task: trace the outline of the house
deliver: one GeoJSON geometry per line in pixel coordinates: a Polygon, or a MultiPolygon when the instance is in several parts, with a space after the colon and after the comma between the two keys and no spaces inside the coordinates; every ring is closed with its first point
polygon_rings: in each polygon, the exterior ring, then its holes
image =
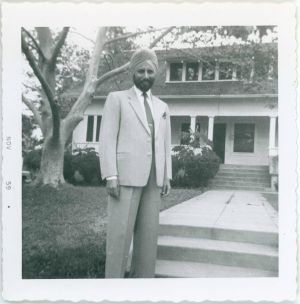
{"type": "MultiPolygon", "coordinates": [[[[225,167],[242,168],[246,165],[255,168],[268,168],[271,175],[273,189],[277,173],[274,167],[274,160],[278,159],[278,103],[277,80],[277,43],[256,45],[255,47],[246,45],[236,46],[207,47],[203,48],[161,50],[157,51],[159,63],[159,70],[152,92],[166,102],[169,106],[171,118],[172,145],[182,145],[184,136],[189,131],[199,131],[212,141],[215,150],[225,167]]],[[[84,147],[94,147],[98,150],[101,117],[106,97],[109,92],[130,88],[132,82],[127,72],[109,81],[97,91],[93,102],[86,110],[84,119],[74,130],[72,143],[73,148],[84,147]]],[[[114,61],[114,67],[129,60],[132,52],[124,52],[121,59],[114,61]]],[[[112,69],[112,66],[102,66],[103,69],[112,69]]]]}

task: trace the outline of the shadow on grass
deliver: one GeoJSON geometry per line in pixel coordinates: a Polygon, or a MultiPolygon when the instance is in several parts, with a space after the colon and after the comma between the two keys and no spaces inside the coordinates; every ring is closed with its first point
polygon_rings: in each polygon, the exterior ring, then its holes
{"type": "MultiPolygon", "coordinates": [[[[22,275],[24,279],[93,278],[104,278],[105,258],[106,218],[107,197],[105,187],[76,187],[68,184],[56,189],[47,186],[39,187],[24,184],[22,202],[22,275]]],[[[170,195],[162,201],[162,210],[168,208],[202,193],[200,189],[172,189],[170,195]]]]}
{"type": "Polygon", "coordinates": [[[72,248],[49,248],[46,250],[41,250],[26,256],[23,260],[22,267],[23,279],[42,279],[83,278],[103,278],[105,269],[105,243],[101,247],[91,243],[85,245],[72,248]]]}

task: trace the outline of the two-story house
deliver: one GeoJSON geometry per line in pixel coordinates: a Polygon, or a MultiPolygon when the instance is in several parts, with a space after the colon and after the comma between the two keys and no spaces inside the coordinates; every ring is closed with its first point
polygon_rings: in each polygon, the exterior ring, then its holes
{"type": "MultiPolygon", "coordinates": [[[[267,44],[262,48],[258,50],[249,46],[233,47],[212,47],[189,49],[158,50],[159,70],[152,92],[168,104],[171,116],[172,145],[184,144],[184,135],[190,131],[199,131],[213,142],[214,149],[220,158],[222,163],[232,168],[241,168],[245,169],[245,165],[256,169],[269,167],[271,159],[278,157],[278,124],[277,63],[277,44],[267,44]]],[[[98,150],[101,119],[103,108],[107,94],[111,91],[121,90],[131,88],[132,82],[128,73],[124,73],[110,80],[97,91],[93,103],[86,109],[84,120],[74,129],[72,142],[73,148],[80,147],[94,147],[98,150]]],[[[124,52],[120,62],[114,62],[115,66],[130,60],[131,52],[124,52]]],[[[112,66],[102,66],[106,69],[111,69],[112,66]]],[[[271,174],[274,170],[272,165],[271,174]]]]}

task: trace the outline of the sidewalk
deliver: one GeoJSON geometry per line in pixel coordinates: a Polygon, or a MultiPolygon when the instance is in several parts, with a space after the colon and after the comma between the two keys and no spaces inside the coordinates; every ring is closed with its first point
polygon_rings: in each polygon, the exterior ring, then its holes
{"type": "Polygon", "coordinates": [[[160,213],[160,224],[170,224],[194,226],[214,228],[219,228],[245,230],[271,232],[278,232],[278,214],[263,196],[260,192],[228,190],[212,190],[173,207],[160,213]]]}
{"type": "Polygon", "coordinates": [[[158,257],[156,267],[156,277],[163,277],[278,277],[278,214],[260,192],[233,190],[212,190],[161,212],[160,217],[160,235],[158,241],[158,257]]]}

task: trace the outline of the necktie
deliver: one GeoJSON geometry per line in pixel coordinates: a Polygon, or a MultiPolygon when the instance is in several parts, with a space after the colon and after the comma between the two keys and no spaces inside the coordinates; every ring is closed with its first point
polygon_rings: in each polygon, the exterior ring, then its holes
{"type": "Polygon", "coordinates": [[[152,151],[154,148],[154,122],[151,110],[149,105],[147,101],[147,95],[145,91],[143,94],[144,99],[144,103],[145,111],[148,123],[149,128],[151,133],[152,143],[152,151]]]}
{"type": "Polygon", "coordinates": [[[145,91],[142,95],[143,95],[144,99],[144,103],[145,111],[147,119],[151,132],[152,132],[153,124],[153,118],[151,110],[149,105],[147,101],[147,95],[145,91]],[[152,128],[151,126],[152,124],[152,128]]]}

